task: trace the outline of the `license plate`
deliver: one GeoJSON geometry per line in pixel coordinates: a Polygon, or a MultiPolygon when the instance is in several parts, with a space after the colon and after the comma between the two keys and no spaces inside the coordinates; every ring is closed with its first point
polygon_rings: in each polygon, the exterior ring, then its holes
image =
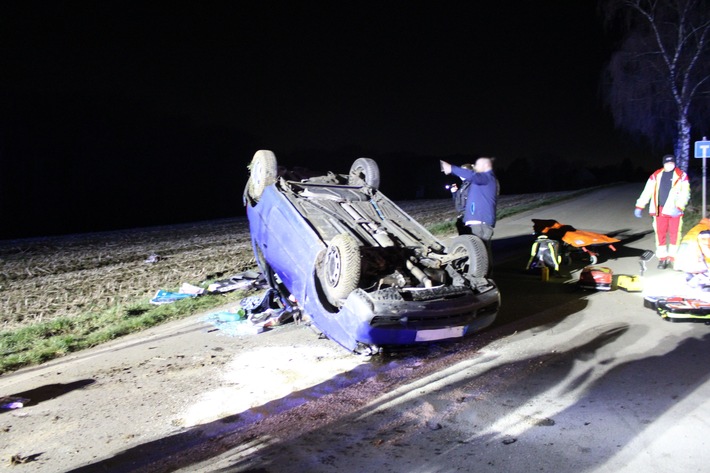
{"type": "Polygon", "coordinates": [[[438,329],[427,330],[423,330],[417,331],[415,341],[419,342],[440,340],[452,338],[463,337],[464,333],[464,327],[462,326],[460,327],[453,327],[438,329]]]}

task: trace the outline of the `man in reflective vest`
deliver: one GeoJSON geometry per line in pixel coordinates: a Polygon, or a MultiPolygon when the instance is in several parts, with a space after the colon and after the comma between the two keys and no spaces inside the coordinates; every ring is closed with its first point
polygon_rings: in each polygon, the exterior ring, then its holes
{"type": "Polygon", "coordinates": [[[659,260],[658,269],[666,269],[673,264],[680,240],[680,235],[682,227],[682,216],[690,198],[690,188],[688,176],[685,172],[675,166],[675,156],[666,154],[663,158],[663,168],[659,169],[652,173],[635,205],[634,216],[641,218],[643,209],[648,203],[649,213],[653,218],[653,227],[656,238],[656,254],[659,260]]]}

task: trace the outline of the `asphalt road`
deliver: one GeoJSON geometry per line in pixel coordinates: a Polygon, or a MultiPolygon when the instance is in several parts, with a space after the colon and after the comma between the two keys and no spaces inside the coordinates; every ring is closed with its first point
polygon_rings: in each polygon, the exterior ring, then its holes
{"type": "MultiPolygon", "coordinates": [[[[460,342],[440,344],[418,352],[368,360],[342,354],[301,327],[287,327],[251,340],[217,340],[225,363],[204,367],[182,386],[164,384],[164,402],[185,390],[176,414],[152,417],[142,432],[93,450],[91,457],[77,455],[68,461],[58,448],[45,455],[45,460],[15,466],[17,471],[354,472],[486,472],[699,472],[708,470],[710,427],[709,376],[710,328],[702,324],[667,323],[643,305],[642,293],[581,291],[575,285],[584,261],[576,261],[547,282],[524,272],[531,242],[532,218],[551,218],[581,229],[614,235],[622,240],[615,251],[602,252],[600,262],[618,274],[639,274],[638,255],[654,246],[650,218],[634,219],[632,212],[640,185],[612,187],[499,221],[494,239],[494,276],[504,300],[497,322],[488,331],[460,342]],[[237,391],[216,415],[186,423],[185,402],[204,400],[205,391],[227,389],[224,375],[230,366],[249,391],[237,391]],[[277,372],[262,363],[267,358],[281,365],[304,363],[292,377],[276,379],[280,390],[267,395],[265,387],[277,372]],[[252,394],[252,403],[240,402],[246,392],[252,394]],[[51,456],[61,468],[51,469],[51,456]],[[324,366],[324,359],[340,363],[324,366]]],[[[145,349],[153,350],[150,363],[171,358],[182,350],[207,362],[216,336],[196,319],[175,323],[107,347],[3,378],[17,389],[57,380],[55,371],[96,382],[95,398],[105,377],[89,373],[115,364],[112,373],[146,364],[145,349]]],[[[122,416],[131,418],[131,411],[146,403],[145,390],[118,394],[114,388],[113,397],[99,406],[84,400],[85,415],[121,402],[123,409],[105,413],[106,423],[122,416]]],[[[643,278],[646,292],[669,294],[686,290],[682,273],[656,269],[654,259],[643,278]]],[[[7,433],[24,431],[18,416],[7,433]]],[[[64,443],[71,443],[76,434],[64,429],[64,443]]],[[[82,442],[92,439],[91,427],[87,426],[82,442]]],[[[40,413],[27,408],[28,416],[38,418],[40,413]]],[[[57,422],[47,417],[47,429],[57,422]]],[[[82,385],[70,394],[78,397],[82,385]]],[[[117,422],[111,428],[128,428],[117,422]]]]}

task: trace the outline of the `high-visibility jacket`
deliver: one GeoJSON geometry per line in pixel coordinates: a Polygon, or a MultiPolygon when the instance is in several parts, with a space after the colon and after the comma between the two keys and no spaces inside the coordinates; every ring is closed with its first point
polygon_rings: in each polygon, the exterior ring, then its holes
{"type": "MultiPolygon", "coordinates": [[[[652,217],[657,215],[659,206],[668,209],[677,209],[683,212],[689,201],[690,197],[690,188],[689,179],[687,173],[676,167],[673,171],[671,188],[666,202],[658,202],[660,186],[660,179],[664,169],[659,169],[650,176],[642,192],[635,205],[639,209],[643,209],[648,203],[649,207],[649,213],[652,217]]],[[[663,211],[664,215],[671,211],[663,211]]]]}

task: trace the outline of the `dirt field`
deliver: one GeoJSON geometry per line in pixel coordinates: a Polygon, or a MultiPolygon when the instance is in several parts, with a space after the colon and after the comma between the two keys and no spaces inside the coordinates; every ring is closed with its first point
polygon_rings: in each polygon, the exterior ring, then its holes
{"type": "MultiPolygon", "coordinates": [[[[183,282],[198,284],[206,280],[247,270],[255,266],[246,218],[235,218],[223,220],[171,226],[46,238],[0,241],[0,315],[3,329],[11,329],[20,325],[84,312],[90,309],[100,309],[141,298],[150,299],[157,289],[176,288],[183,282]],[[158,264],[144,263],[152,254],[160,257],[158,264]]],[[[456,218],[451,201],[444,199],[399,202],[400,206],[425,226],[456,218]]],[[[500,196],[499,210],[549,197],[566,193],[500,196]]]]}
{"type": "MultiPolygon", "coordinates": [[[[154,471],[155,465],[143,470],[140,462],[151,460],[151,451],[170,456],[171,445],[181,449],[189,435],[219,435],[221,429],[255,421],[234,413],[246,412],[282,423],[280,429],[288,431],[294,420],[277,414],[290,408],[277,401],[294,392],[303,392],[303,403],[311,396],[322,396],[318,390],[341,389],[332,382],[359,386],[351,402],[364,402],[372,389],[379,391],[397,383],[403,373],[425,368],[420,357],[388,364],[377,385],[359,383],[358,376],[371,377],[374,367],[328,340],[320,339],[306,327],[292,324],[255,336],[227,337],[205,323],[205,313],[187,319],[173,322],[38,366],[1,376],[0,398],[22,400],[24,407],[0,412],[0,466],[23,472],[89,471],[154,471]]],[[[68,314],[74,306],[61,303],[80,296],[90,304],[115,303],[117,297],[151,296],[157,286],[201,281],[210,275],[234,272],[254,267],[246,219],[230,219],[216,222],[142,230],[2,243],[3,312],[6,326],[58,315],[57,306],[68,314]],[[161,256],[160,264],[147,264],[143,261],[153,253],[161,256]]],[[[450,200],[401,202],[403,208],[426,226],[454,216],[450,200]]],[[[501,197],[501,208],[541,199],[537,196],[501,197]]],[[[475,356],[475,345],[472,353],[435,353],[438,364],[450,362],[450,357],[475,356]]],[[[309,423],[325,422],[326,418],[314,418],[309,423]]],[[[426,370],[439,369],[431,364],[426,370]]]]}

